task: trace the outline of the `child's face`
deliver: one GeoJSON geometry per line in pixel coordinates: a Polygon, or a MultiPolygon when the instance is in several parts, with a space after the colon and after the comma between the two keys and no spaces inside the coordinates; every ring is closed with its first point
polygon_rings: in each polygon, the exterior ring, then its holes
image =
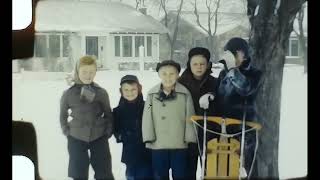
{"type": "Polygon", "coordinates": [[[245,55],[243,51],[241,50],[236,51],[237,53],[235,58],[236,62],[235,62],[237,67],[240,66],[245,59],[245,55]]]}
{"type": "Polygon", "coordinates": [[[206,70],[208,66],[208,64],[206,58],[201,55],[196,55],[192,57],[190,63],[191,71],[195,78],[200,79],[201,79],[206,71],[206,70]]]}
{"type": "Polygon", "coordinates": [[[92,83],[94,78],[96,74],[96,66],[94,65],[81,65],[79,69],[79,79],[80,79],[82,83],[87,84],[88,84],[92,83]]]}
{"type": "Polygon", "coordinates": [[[135,100],[138,96],[139,91],[138,88],[138,84],[136,83],[123,83],[121,86],[121,90],[123,98],[124,98],[129,101],[131,101],[135,100]]]}
{"type": "Polygon", "coordinates": [[[159,76],[161,79],[161,80],[163,87],[169,88],[173,87],[177,80],[179,76],[177,69],[175,67],[168,65],[169,66],[164,66],[159,69],[159,76]]]}

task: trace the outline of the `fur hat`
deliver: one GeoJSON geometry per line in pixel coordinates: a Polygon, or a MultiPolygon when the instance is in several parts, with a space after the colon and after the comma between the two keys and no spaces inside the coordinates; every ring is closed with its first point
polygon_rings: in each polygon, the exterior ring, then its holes
{"type": "Polygon", "coordinates": [[[188,56],[187,68],[190,68],[190,62],[192,57],[196,55],[201,55],[205,57],[208,63],[210,61],[210,57],[211,57],[210,51],[206,48],[200,47],[196,47],[194,48],[193,48],[189,51],[188,56]]]}
{"type": "Polygon", "coordinates": [[[179,74],[181,69],[181,68],[180,64],[172,60],[165,60],[157,64],[156,71],[159,72],[159,69],[164,66],[170,65],[175,67],[177,70],[179,74]]]}

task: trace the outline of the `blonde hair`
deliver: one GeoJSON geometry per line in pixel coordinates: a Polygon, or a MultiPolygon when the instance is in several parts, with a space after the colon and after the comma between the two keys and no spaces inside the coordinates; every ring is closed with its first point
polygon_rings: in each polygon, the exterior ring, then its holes
{"type": "Polygon", "coordinates": [[[96,59],[94,57],[87,55],[82,57],[79,59],[79,68],[84,65],[95,65],[96,69],[97,67],[96,59]]]}

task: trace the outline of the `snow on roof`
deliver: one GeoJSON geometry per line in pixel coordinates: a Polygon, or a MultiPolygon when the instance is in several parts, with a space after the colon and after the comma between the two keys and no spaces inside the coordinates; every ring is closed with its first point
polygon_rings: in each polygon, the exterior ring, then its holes
{"type": "Polygon", "coordinates": [[[47,0],[37,2],[35,29],[37,31],[69,31],[73,32],[88,31],[120,32],[154,33],[166,33],[169,31],[162,24],[153,18],[145,15],[128,5],[117,2],[77,1],[67,1],[47,0]]]}
{"type": "MultiPolygon", "coordinates": [[[[239,26],[243,26],[244,27],[249,28],[249,21],[246,15],[245,14],[237,13],[225,13],[221,12],[220,14],[218,11],[218,22],[216,35],[220,35],[239,26]]],[[[193,12],[189,11],[190,12],[182,12],[181,14],[181,18],[197,29],[202,33],[207,35],[207,32],[200,27],[197,23],[197,19],[193,12]]],[[[206,13],[199,13],[199,19],[200,23],[204,28],[208,30],[208,14],[206,13]]],[[[213,32],[215,27],[214,18],[211,22],[211,31],[213,32]]]]}

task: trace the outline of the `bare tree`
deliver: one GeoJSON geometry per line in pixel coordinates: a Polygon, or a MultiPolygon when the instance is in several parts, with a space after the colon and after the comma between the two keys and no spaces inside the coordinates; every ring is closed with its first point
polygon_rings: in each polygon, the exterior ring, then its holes
{"type": "Polygon", "coordinates": [[[307,47],[306,38],[304,34],[303,22],[304,18],[304,9],[306,8],[306,4],[303,4],[297,16],[298,24],[298,28],[299,30],[294,29],[294,31],[297,36],[299,41],[299,45],[302,59],[303,59],[304,67],[304,73],[307,73],[307,62],[308,56],[307,47]]]}
{"type": "Polygon", "coordinates": [[[263,83],[258,92],[256,105],[259,119],[256,120],[262,124],[263,128],[260,132],[259,141],[259,149],[257,155],[257,171],[253,174],[262,178],[279,178],[278,165],[279,124],[280,119],[281,89],[283,73],[283,69],[285,61],[285,54],[288,44],[289,36],[293,29],[293,22],[297,14],[305,0],[267,0],[263,1],[259,0],[248,0],[248,15],[251,26],[249,41],[249,43],[253,51],[253,62],[255,66],[262,70],[263,74],[263,83]]]}
{"type": "MultiPolygon", "coordinates": [[[[178,30],[180,18],[181,11],[183,6],[183,1],[185,0],[180,0],[180,2],[179,7],[178,7],[176,16],[175,20],[172,25],[173,26],[174,26],[172,35],[171,36],[168,32],[167,35],[167,37],[170,43],[170,57],[172,60],[174,52],[174,47],[177,37],[178,30]]],[[[160,0],[160,5],[165,14],[164,19],[164,24],[167,28],[169,27],[168,20],[168,10],[166,4],[169,1],[167,0],[160,0]]]]}
{"type": "Polygon", "coordinates": [[[208,34],[208,45],[211,52],[214,56],[214,59],[218,59],[219,58],[219,54],[218,52],[219,44],[216,33],[217,33],[218,23],[218,12],[220,5],[220,0],[206,0],[206,7],[208,12],[207,15],[207,22],[208,28],[205,28],[202,23],[201,25],[200,18],[200,17],[197,6],[197,0],[194,0],[194,13],[197,19],[196,20],[197,24],[208,34]],[[213,2],[214,4],[214,8],[212,11],[211,6],[213,2]],[[214,25],[214,29],[212,29],[212,25],[211,27],[212,22],[214,25]]]}
{"type": "Polygon", "coordinates": [[[136,7],[134,8],[138,9],[139,5],[141,4],[141,0],[136,0],[136,7]]]}

